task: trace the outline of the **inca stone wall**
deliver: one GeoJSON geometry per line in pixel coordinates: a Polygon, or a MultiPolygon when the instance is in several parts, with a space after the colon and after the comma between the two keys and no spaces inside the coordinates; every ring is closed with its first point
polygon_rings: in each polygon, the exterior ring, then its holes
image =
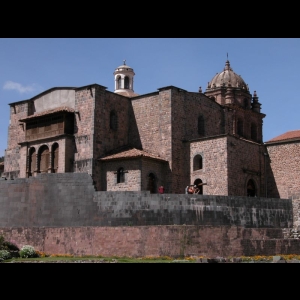
{"type": "Polygon", "coordinates": [[[193,256],[216,257],[242,256],[292,254],[300,254],[300,239],[285,239],[282,230],[277,228],[270,229],[244,228],[236,226],[200,226],[186,225],[178,226],[174,225],[146,226],[130,226],[110,227],[34,227],[6,228],[0,227],[0,233],[5,239],[14,243],[20,247],[30,244],[37,250],[50,254],[94,255],[139,257],[152,256],[169,256],[174,257],[193,256]]]}
{"type": "Polygon", "coordinates": [[[152,225],[207,225],[211,226],[232,225],[254,228],[293,228],[293,218],[292,199],[277,199],[245,197],[235,197],[177,194],[152,194],[148,191],[108,192],[95,191],[91,176],[85,173],[67,173],[63,174],[43,173],[27,179],[5,180],[0,181],[0,227],[47,226],[121,226],[130,223],[137,226],[152,225]]]}
{"type": "Polygon", "coordinates": [[[90,174],[78,173],[53,174],[45,173],[28,179],[0,180],[0,234],[19,245],[31,244],[38,250],[50,253],[58,253],[129,256],[164,255],[188,255],[223,256],[293,254],[300,254],[300,240],[288,238],[287,234],[299,220],[299,201],[294,204],[291,199],[255,198],[175,194],[151,194],[147,191],[127,192],[96,192],[90,174]]]}

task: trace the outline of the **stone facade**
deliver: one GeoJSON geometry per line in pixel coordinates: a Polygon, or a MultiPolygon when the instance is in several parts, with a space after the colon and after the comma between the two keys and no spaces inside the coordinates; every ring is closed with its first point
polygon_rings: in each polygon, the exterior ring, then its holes
{"type": "MultiPolygon", "coordinates": [[[[271,197],[290,198],[295,194],[299,194],[300,190],[300,132],[298,129],[296,138],[278,138],[270,141],[266,143],[267,147],[268,155],[267,159],[270,164],[270,170],[272,176],[269,181],[269,194],[271,197]]],[[[289,132],[283,135],[289,136],[289,132]]]]}
{"type": "MultiPolygon", "coordinates": [[[[202,184],[201,193],[205,195],[218,195],[262,197],[272,195],[285,198],[290,195],[276,193],[278,180],[274,178],[276,172],[265,157],[267,150],[263,144],[262,127],[264,115],[261,111],[256,92],[252,95],[243,79],[232,71],[229,61],[226,61],[225,68],[210,81],[205,92],[189,92],[174,86],[161,87],[155,92],[143,95],[136,94],[133,90],[133,69],[126,65],[119,66],[114,73],[115,91],[111,92],[101,85],[95,84],[74,88],[53,88],[27,100],[11,103],[8,145],[5,154],[4,175],[9,179],[24,178],[42,173],[87,173],[91,175],[96,189],[100,191],[140,191],[149,190],[153,193],[158,193],[157,188],[163,184],[165,192],[177,194],[184,193],[185,187],[190,184],[202,184]],[[125,172],[125,180],[118,181],[120,170],[125,172]],[[153,181],[151,185],[149,175],[153,181]]],[[[291,192],[296,192],[298,183],[294,180],[291,192]]]]}

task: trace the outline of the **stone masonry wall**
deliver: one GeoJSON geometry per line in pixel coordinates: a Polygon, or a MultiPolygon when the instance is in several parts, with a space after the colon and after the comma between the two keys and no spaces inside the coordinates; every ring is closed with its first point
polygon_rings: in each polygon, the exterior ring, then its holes
{"type": "Polygon", "coordinates": [[[259,144],[241,139],[232,136],[228,136],[227,142],[228,168],[228,195],[232,195],[247,196],[247,183],[249,179],[253,179],[256,185],[257,197],[265,197],[264,188],[265,187],[264,180],[264,151],[265,153],[264,146],[259,144]]]}
{"type": "Polygon", "coordinates": [[[239,226],[250,228],[293,228],[293,215],[292,200],[261,198],[214,196],[202,195],[174,194],[152,194],[148,191],[108,192],[95,191],[91,176],[85,173],[44,173],[34,177],[0,181],[0,227],[25,227],[48,226],[56,227],[83,226],[122,226],[129,224],[136,226],[161,225],[193,225],[216,226],[224,225],[239,226]]]}
{"type": "Polygon", "coordinates": [[[77,112],[75,115],[75,128],[74,132],[75,142],[75,148],[76,150],[74,160],[74,172],[86,172],[92,175],[93,169],[93,144],[94,140],[93,136],[94,132],[94,116],[93,112],[95,108],[95,102],[94,98],[95,90],[93,87],[88,86],[83,88],[77,89],[75,95],[75,109],[77,112]]]}
{"type": "MultiPolygon", "coordinates": [[[[213,136],[220,135],[224,129],[222,128],[224,115],[222,108],[217,103],[200,93],[189,93],[173,87],[172,92],[172,103],[171,101],[172,117],[171,131],[172,139],[172,190],[176,193],[182,193],[187,184],[193,183],[193,181],[190,170],[190,156],[188,144],[182,142],[184,141],[195,140],[203,137],[198,133],[198,119],[201,115],[204,119],[204,136],[213,136]]],[[[209,148],[207,154],[216,150],[215,148],[209,148]]]]}
{"type": "Polygon", "coordinates": [[[196,179],[201,179],[203,183],[207,183],[208,184],[203,186],[203,194],[206,195],[208,194],[213,195],[228,195],[228,182],[227,147],[227,136],[221,136],[214,138],[204,139],[191,143],[190,148],[190,162],[191,160],[190,170],[191,177],[190,181],[192,185],[196,179]],[[198,169],[194,171],[194,158],[197,154],[202,156],[202,169],[198,169]]]}
{"type": "Polygon", "coordinates": [[[236,197],[176,194],[151,194],[147,191],[133,192],[99,192],[95,191],[90,174],[74,173],[57,174],[45,173],[34,177],[11,180],[0,180],[0,234],[20,247],[28,243],[38,250],[55,254],[99,255],[136,256],[160,256],[164,255],[175,256],[191,255],[206,256],[274,255],[279,254],[300,254],[300,239],[287,239],[285,235],[286,229],[293,229],[293,220],[299,220],[294,216],[300,206],[294,205],[292,200],[284,199],[236,197]]]}
{"type": "Polygon", "coordinates": [[[20,175],[20,146],[18,143],[25,141],[25,124],[24,126],[19,123],[19,119],[24,118],[28,116],[28,101],[12,104],[10,106],[10,122],[8,130],[8,139],[7,148],[5,151],[5,156],[4,173],[6,177],[11,178],[18,178],[20,175]]]}
{"type": "Polygon", "coordinates": [[[139,169],[140,165],[140,159],[136,160],[128,160],[105,162],[102,163],[102,168],[105,179],[105,183],[103,183],[105,190],[118,191],[122,190],[139,191],[141,187],[141,170],[139,169]],[[122,167],[123,167],[126,173],[124,175],[126,180],[122,183],[117,183],[117,170],[122,167]]]}
{"type": "Polygon", "coordinates": [[[278,188],[279,198],[290,198],[294,194],[299,193],[300,171],[300,141],[297,142],[283,143],[281,144],[267,145],[267,148],[269,156],[271,169],[271,174],[268,176],[273,176],[275,181],[275,185],[272,185],[274,191],[270,191],[270,195],[276,193],[278,188]]]}
{"type": "Polygon", "coordinates": [[[108,152],[114,149],[117,149],[128,144],[129,126],[129,110],[130,100],[124,97],[114,93],[105,91],[102,87],[96,87],[95,92],[94,130],[94,148],[93,152],[95,166],[93,173],[93,178],[96,184],[97,190],[106,190],[105,179],[105,173],[102,169],[101,164],[97,159],[103,156],[108,152]],[[110,116],[111,112],[115,112],[117,119],[117,128],[115,129],[110,128],[110,116]],[[100,183],[104,181],[104,185],[100,183]]]}
{"type": "Polygon", "coordinates": [[[300,254],[300,239],[284,239],[282,229],[268,229],[244,228],[236,226],[198,226],[186,225],[178,226],[174,225],[168,226],[162,225],[160,226],[146,226],[98,227],[38,227],[0,228],[0,233],[5,239],[14,243],[20,248],[24,245],[31,245],[37,250],[50,254],[94,255],[130,257],[161,256],[181,257],[189,256],[217,257],[215,256],[228,257],[250,256],[259,255],[300,254]]]}
{"type": "MultiPolygon", "coordinates": [[[[130,142],[136,145],[141,144],[142,149],[152,154],[160,155],[161,158],[169,161],[169,167],[172,168],[171,137],[171,93],[169,89],[162,91],[134,99],[131,100],[133,112],[135,116],[135,123],[130,123],[130,128],[134,129],[136,127],[139,134],[139,138],[135,135],[130,138],[130,142]]],[[[166,184],[173,192],[171,172],[165,175],[166,184]]]]}
{"type": "Polygon", "coordinates": [[[156,191],[159,186],[162,185],[165,187],[165,192],[169,191],[166,182],[166,164],[150,159],[139,157],[135,159],[118,160],[103,162],[102,165],[103,174],[106,174],[105,179],[106,181],[102,184],[105,188],[105,190],[114,191],[136,191],[147,190],[148,178],[149,173],[153,173],[155,175],[156,183],[156,191]],[[117,183],[117,170],[122,167],[125,171],[125,182],[121,183],[117,183]]]}

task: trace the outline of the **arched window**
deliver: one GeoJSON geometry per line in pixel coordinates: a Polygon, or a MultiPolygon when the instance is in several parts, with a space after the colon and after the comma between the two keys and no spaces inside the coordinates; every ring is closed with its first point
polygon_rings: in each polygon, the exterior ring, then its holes
{"type": "Polygon", "coordinates": [[[196,155],[193,160],[193,171],[195,171],[203,168],[203,160],[201,155],[196,155]]]}
{"type": "Polygon", "coordinates": [[[198,134],[201,136],[205,136],[205,125],[204,118],[202,115],[198,117],[198,134]]]}
{"type": "Polygon", "coordinates": [[[121,89],[122,88],[121,85],[121,78],[120,75],[117,79],[117,89],[121,89]]]}
{"type": "Polygon", "coordinates": [[[115,111],[111,111],[110,116],[110,129],[115,130],[117,130],[118,126],[118,120],[117,115],[115,111]]]}
{"type": "Polygon", "coordinates": [[[31,148],[29,152],[29,159],[28,166],[29,168],[28,172],[28,176],[32,176],[34,172],[35,170],[36,172],[36,153],[35,148],[31,148]]]}
{"type": "Polygon", "coordinates": [[[257,128],[256,124],[252,123],[251,126],[251,139],[255,141],[257,141],[257,128]]]}
{"type": "Polygon", "coordinates": [[[125,181],[125,179],[124,168],[122,167],[118,169],[117,174],[117,183],[124,183],[125,181]]]}
{"type": "Polygon", "coordinates": [[[194,181],[194,185],[196,185],[197,193],[198,194],[203,194],[203,187],[202,183],[203,183],[201,179],[197,178],[199,179],[197,179],[194,181]]]}
{"type": "Polygon", "coordinates": [[[129,79],[126,75],[124,79],[124,87],[125,89],[129,89],[129,79]]]}
{"type": "Polygon", "coordinates": [[[148,176],[148,181],[147,190],[151,191],[149,192],[152,193],[156,193],[156,179],[154,174],[152,173],[151,172],[148,176]]]}
{"type": "Polygon", "coordinates": [[[52,171],[53,173],[57,173],[58,171],[58,165],[59,151],[59,147],[58,143],[55,143],[52,147],[52,171]]]}
{"type": "Polygon", "coordinates": [[[48,146],[44,145],[40,148],[39,152],[38,167],[38,171],[42,173],[47,173],[48,171],[50,159],[49,154],[49,150],[48,146]]]}
{"type": "Polygon", "coordinates": [[[247,196],[250,197],[256,197],[256,189],[254,181],[251,178],[249,181],[248,179],[247,188],[247,196]]]}
{"type": "Polygon", "coordinates": [[[237,134],[241,136],[243,136],[243,123],[242,119],[238,119],[237,124],[237,134]]]}
{"type": "Polygon", "coordinates": [[[244,98],[244,108],[247,109],[248,107],[248,99],[246,98],[244,98]]]}

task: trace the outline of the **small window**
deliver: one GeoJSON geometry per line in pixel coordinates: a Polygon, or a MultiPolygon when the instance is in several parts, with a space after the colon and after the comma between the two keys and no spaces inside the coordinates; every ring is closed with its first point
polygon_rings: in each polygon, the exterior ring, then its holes
{"type": "Polygon", "coordinates": [[[205,136],[205,125],[204,118],[202,115],[198,117],[198,134],[201,136],[205,136]]]}
{"type": "Polygon", "coordinates": [[[203,160],[201,155],[197,155],[194,157],[193,164],[193,169],[194,171],[199,170],[203,168],[203,160]]]}
{"type": "Polygon", "coordinates": [[[117,115],[115,111],[112,111],[110,114],[110,129],[115,130],[117,130],[118,126],[118,120],[117,115]]]}
{"type": "Polygon", "coordinates": [[[123,169],[122,167],[118,169],[117,174],[117,183],[124,183],[125,181],[124,167],[123,169]]]}
{"type": "Polygon", "coordinates": [[[247,109],[248,107],[248,99],[246,98],[244,98],[244,108],[247,109]]]}

